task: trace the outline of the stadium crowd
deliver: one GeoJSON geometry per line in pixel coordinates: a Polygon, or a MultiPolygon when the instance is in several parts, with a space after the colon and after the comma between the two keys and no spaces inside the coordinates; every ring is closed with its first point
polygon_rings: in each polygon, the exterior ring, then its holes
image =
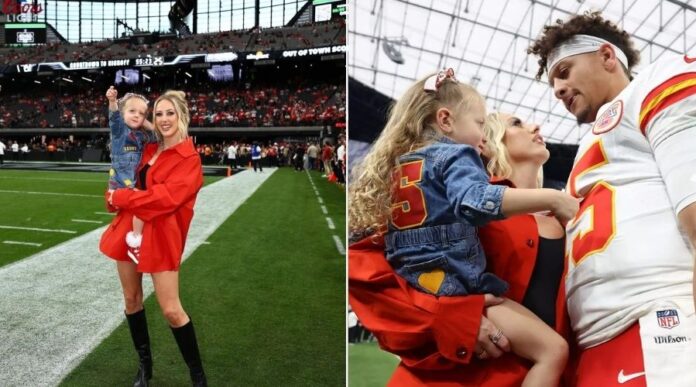
{"type": "MultiPolygon", "coordinates": [[[[252,167],[252,147],[260,146],[261,166],[266,167],[293,167],[296,171],[315,170],[323,172],[326,177],[341,184],[345,183],[346,150],[344,133],[338,135],[337,144],[327,139],[321,141],[303,141],[299,138],[276,141],[239,141],[219,142],[205,141],[197,144],[196,149],[205,165],[225,165],[234,169],[252,167]]],[[[82,152],[88,149],[102,150],[102,155],[99,161],[109,162],[110,143],[108,135],[98,135],[87,138],[80,138],[76,136],[60,137],[38,135],[27,139],[18,140],[10,138],[0,139],[0,143],[5,145],[5,159],[14,161],[33,160],[37,159],[59,161],[70,161],[69,153],[77,161],[82,161],[81,156],[82,152]]]]}
{"type": "MultiPolygon", "coordinates": [[[[345,122],[345,102],[346,98],[344,85],[321,83],[310,86],[298,84],[286,87],[265,86],[236,88],[222,87],[213,90],[208,86],[187,91],[191,112],[191,127],[235,127],[302,126],[331,125],[345,122]]],[[[0,128],[102,128],[107,126],[106,102],[103,87],[71,91],[41,90],[35,94],[25,91],[20,93],[3,95],[3,103],[0,107],[0,128]]],[[[152,102],[159,96],[159,92],[151,92],[147,96],[152,102]]]]}
{"type": "Polygon", "coordinates": [[[304,25],[262,29],[239,30],[214,33],[198,34],[182,39],[163,39],[158,42],[149,44],[139,44],[132,41],[108,40],[78,43],[52,43],[31,47],[12,47],[0,48],[0,53],[6,65],[31,64],[43,62],[64,62],[140,58],[148,56],[172,56],[182,54],[254,51],[297,49],[345,44],[345,20],[340,18],[331,21],[304,25]]]}

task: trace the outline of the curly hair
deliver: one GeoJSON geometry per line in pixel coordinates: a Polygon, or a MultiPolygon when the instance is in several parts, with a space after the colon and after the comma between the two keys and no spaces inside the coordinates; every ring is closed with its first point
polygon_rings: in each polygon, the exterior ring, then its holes
{"type": "Polygon", "coordinates": [[[349,228],[351,233],[382,232],[391,218],[392,197],[394,193],[394,173],[398,165],[398,160],[400,156],[428,145],[443,135],[436,126],[436,113],[439,108],[446,107],[455,111],[468,111],[475,103],[486,104],[479,93],[472,86],[447,79],[434,93],[423,90],[427,77],[412,85],[398,101],[391,108],[387,124],[362,162],[352,170],[349,188],[349,204],[348,208],[349,228]]]}
{"type": "Polygon", "coordinates": [[[604,19],[599,11],[587,11],[583,14],[574,16],[567,21],[557,20],[555,25],[545,26],[542,35],[528,48],[527,52],[539,57],[538,63],[539,69],[535,77],[538,81],[547,69],[549,54],[558,46],[575,35],[580,34],[590,35],[604,39],[619,47],[626,55],[628,62],[628,69],[625,69],[629,78],[632,78],[630,72],[633,66],[639,63],[640,59],[640,55],[639,51],[635,49],[629,34],[621,29],[611,21],[604,19]]]}

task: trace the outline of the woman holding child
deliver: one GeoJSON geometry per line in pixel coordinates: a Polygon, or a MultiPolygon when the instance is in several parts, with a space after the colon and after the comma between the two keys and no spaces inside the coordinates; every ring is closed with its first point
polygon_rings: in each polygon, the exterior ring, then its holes
{"type": "MultiPolygon", "coordinates": [[[[550,156],[536,125],[525,124],[517,118],[506,114],[491,114],[485,121],[487,137],[478,143],[475,137],[453,137],[448,130],[456,136],[456,122],[467,122],[467,112],[458,114],[456,101],[438,104],[439,83],[450,82],[453,89],[457,80],[445,73],[428,84],[431,76],[416,86],[435,94],[433,105],[421,104],[416,115],[394,108],[390,120],[400,119],[404,122],[438,127],[444,135],[472,148],[462,151],[471,166],[466,176],[477,174],[472,156],[477,147],[489,159],[488,168],[498,189],[488,188],[479,177],[466,183],[478,188],[478,194],[460,199],[473,222],[477,222],[477,197],[486,197],[481,208],[492,210],[487,225],[477,230],[487,261],[486,272],[476,271],[472,284],[498,284],[489,275],[507,285],[507,292],[493,286],[482,292],[465,283],[467,293],[443,294],[449,284],[448,275],[463,277],[447,260],[440,259],[438,266],[429,266],[435,259],[411,264],[400,255],[395,263],[384,258],[393,258],[395,241],[407,241],[411,249],[418,240],[413,236],[394,238],[383,228],[361,227],[360,214],[361,180],[376,170],[368,165],[369,157],[355,175],[351,189],[350,225],[352,233],[363,238],[349,247],[349,302],[363,324],[376,335],[382,348],[399,356],[402,360],[389,383],[394,386],[517,386],[530,381],[530,371],[549,358],[530,356],[519,348],[539,346],[513,323],[500,330],[506,322],[505,318],[492,322],[488,310],[512,302],[529,310],[514,317],[540,323],[563,334],[568,332],[560,283],[563,268],[564,230],[557,219],[537,212],[547,209],[568,220],[577,208],[562,194],[539,190],[541,168],[550,156]],[[505,194],[511,187],[537,196],[521,206],[506,209],[505,194]],[[551,194],[549,201],[539,206],[532,201],[546,201],[551,194]],[[558,207],[553,200],[559,200],[563,205],[558,207]],[[443,105],[451,114],[443,114],[443,105]],[[502,198],[495,193],[503,190],[502,198]]],[[[565,369],[567,344],[559,337],[550,342],[541,353],[552,353],[553,363],[555,385],[565,369]]],[[[432,156],[434,168],[418,176],[402,175],[399,181],[403,189],[409,182],[437,175],[439,159],[446,178],[448,172],[446,155],[439,151],[432,156]]],[[[455,246],[461,239],[446,229],[447,245],[455,246]]],[[[397,211],[416,214],[416,207],[395,206],[397,211]]],[[[439,141],[436,134],[426,138],[428,142],[439,141]]],[[[475,241],[472,237],[468,251],[475,251],[475,241]]],[[[412,155],[423,145],[407,148],[412,155]]],[[[417,157],[401,162],[418,164],[417,157]]],[[[414,101],[409,89],[404,98],[414,101]]],[[[428,242],[433,242],[436,235],[430,232],[428,242]]],[[[414,141],[403,135],[401,141],[414,141]]]]}
{"type": "Polygon", "coordinates": [[[194,203],[203,181],[201,163],[192,141],[188,136],[189,114],[184,92],[178,91],[167,91],[154,102],[154,128],[158,141],[145,145],[137,170],[135,189],[121,188],[107,193],[109,209],[118,213],[101,238],[100,250],[116,262],[125,300],[125,312],[133,341],[140,360],[134,386],[147,386],[152,375],[153,364],[146,318],[143,304],[142,273],[151,274],[157,299],[163,313],[169,324],[184,359],[189,368],[191,379],[194,386],[207,386],[207,380],[203,369],[193,324],[189,316],[183,309],[179,296],[179,269],[189,228],[193,215],[194,203]],[[133,216],[144,221],[141,241],[137,254],[137,262],[133,259],[125,240],[126,235],[132,230],[133,216]]]}

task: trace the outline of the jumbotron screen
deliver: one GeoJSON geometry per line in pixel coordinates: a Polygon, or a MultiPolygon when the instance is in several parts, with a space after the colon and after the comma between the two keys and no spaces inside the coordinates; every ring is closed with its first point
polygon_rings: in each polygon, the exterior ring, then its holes
{"type": "Polygon", "coordinates": [[[334,15],[339,15],[345,17],[346,11],[346,7],[345,0],[313,0],[314,10],[314,21],[319,22],[331,20],[334,15]]]}
{"type": "Polygon", "coordinates": [[[46,43],[46,23],[7,23],[5,26],[5,44],[19,44],[23,45],[44,44],[46,43]]]}

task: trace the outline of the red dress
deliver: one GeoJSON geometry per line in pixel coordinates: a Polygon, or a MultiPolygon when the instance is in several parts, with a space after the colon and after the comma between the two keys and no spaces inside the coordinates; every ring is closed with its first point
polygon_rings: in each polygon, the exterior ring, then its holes
{"type": "MultiPolygon", "coordinates": [[[[102,253],[115,260],[129,261],[125,239],[126,233],[132,230],[132,219],[134,215],[144,221],[143,236],[140,252],[140,260],[136,270],[148,273],[178,270],[192,217],[195,200],[203,182],[201,161],[190,138],[181,143],[162,152],[155,163],[147,172],[146,184],[147,190],[137,191],[129,189],[119,189],[114,192],[112,198],[113,207],[106,204],[110,211],[118,210],[117,214],[102,236],[99,247],[102,253]]],[[[157,149],[158,144],[148,144],[145,148],[139,169],[152,158],[157,149]]]]}
{"type": "MultiPolygon", "coordinates": [[[[410,288],[404,280],[395,274],[384,257],[384,245],[382,237],[367,238],[349,246],[349,302],[362,324],[376,336],[382,349],[400,356],[401,360],[388,385],[396,387],[419,386],[520,386],[531,363],[510,353],[499,358],[482,361],[473,356],[483,309],[483,295],[475,295],[438,298],[410,288]]],[[[522,215],[491,223],[478,231],[487,256],[488,270],[510,283],[510,289],[505,296],[521,304],[536,261],[539,235],[536,222],[533,215],[522,215]]],[[[564,285],[562,281],[558,295],[549,295],[556,298],[556,331],[567,337],[569,326],[565,305],[564,285]]],[[[571,366],[565,378],[572,379],[571,366]]]]}

